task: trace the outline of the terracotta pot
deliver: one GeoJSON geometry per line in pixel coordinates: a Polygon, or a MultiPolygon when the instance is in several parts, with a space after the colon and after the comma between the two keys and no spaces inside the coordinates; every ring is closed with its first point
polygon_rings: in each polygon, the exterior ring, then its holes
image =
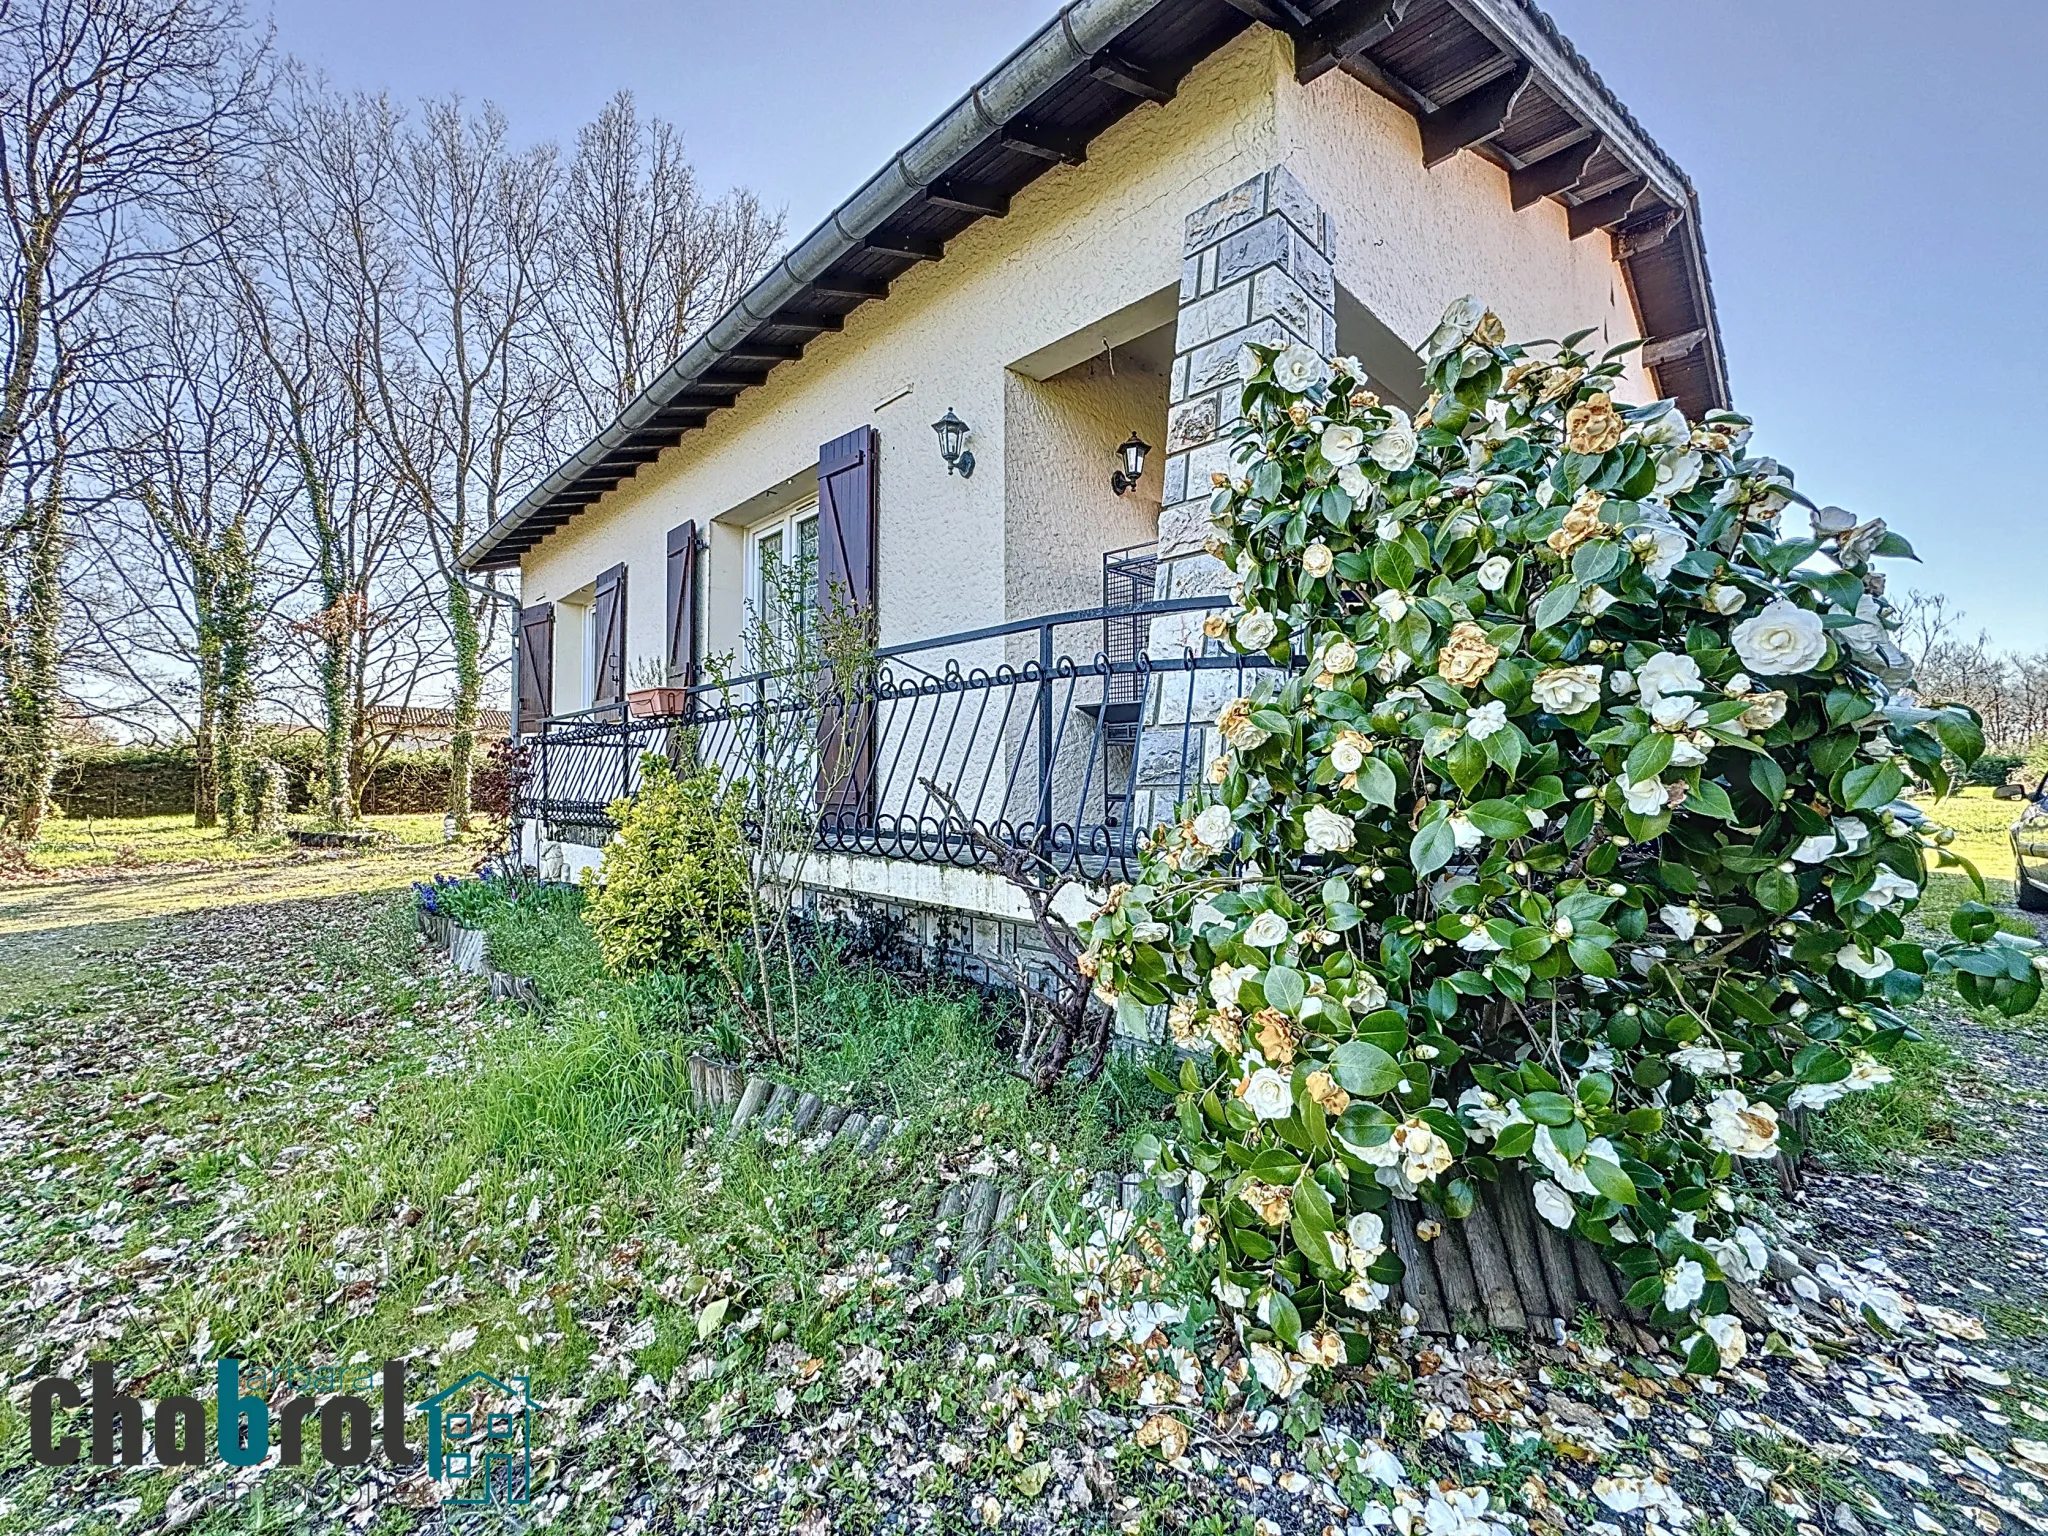
{"type": "Polygon", "coordinates": [[[627,693],[627,704],[631,715],[636,718],[650,718],[684,714],[688,708],[688,689],[663,687],[635,690],[627,693]]]}

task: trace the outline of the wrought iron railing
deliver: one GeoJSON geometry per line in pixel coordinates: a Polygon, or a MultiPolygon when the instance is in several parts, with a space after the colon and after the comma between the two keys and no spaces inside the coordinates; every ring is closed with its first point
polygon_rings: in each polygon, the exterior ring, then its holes
{"type": "MultiPolygon", "coordinates": [[[[983,854],[927,786],[943,788],[980,835],[1007,846],[1032,848],[1059,870],[1093,881],[1131,876],[1138,843],[1198,783],[1215,748],[1214,721],[1222,705],[1278,671],[1262,658],[1204,654],[1198,616],[1227,599],[1209,596],[1052,615],[884,649],[873,681],[850,701],[853,762],[821,823],[820,848],[965,867],[983,862],[983,854]],[[1096,649],[1105,622],[1168,619],[1172,636],[1155,631],[1151,651],[1116,659],[1096,649]],[[1070,655],[1062,640],[1088,643],[1090,654],[1070,655]]],[[[753,676],[695,690],[687,713],[657,718],[620,718],[617,707],[551,720],[529,747],[519,813],[558,825],[605,826],[609,804],[638,790],[642,756],[654,753],[716,765],[730,783],[782,774],[817,779],[816,733],[790,715],[807,707],[779,698],[773,677],[753,676]]]]}

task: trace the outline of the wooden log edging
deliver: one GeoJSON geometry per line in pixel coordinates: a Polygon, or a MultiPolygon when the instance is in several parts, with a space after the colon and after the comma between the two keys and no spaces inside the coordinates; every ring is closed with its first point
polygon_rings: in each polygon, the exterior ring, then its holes
{"type": "Polygon", "coordinates": [[[417,914],[418,929],[431,945],[444,953],[457,973],[485,977],[492,1001],[508,1001],[536,1013],[543,1007],[543,999],[535,979],[495,969],[489,962],[487,936],[484,930],[468,928],[449,917],[420,909],[417,914]]]}

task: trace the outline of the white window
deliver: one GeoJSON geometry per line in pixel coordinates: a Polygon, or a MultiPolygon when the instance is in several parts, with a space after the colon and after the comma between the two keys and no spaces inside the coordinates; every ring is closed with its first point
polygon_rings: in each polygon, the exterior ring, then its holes
{"type": "Polygon", "coordinates": [[[819,549],[818,505],[814,499],[750,530],[747,572],[747,597],[752,613],[773,624],[780,592],[795,584],[794,595],[806,620],[816,607],[816,573],[819,549]],[[770,577],[773,572],[784,573],[780,585],[770,577]]]}

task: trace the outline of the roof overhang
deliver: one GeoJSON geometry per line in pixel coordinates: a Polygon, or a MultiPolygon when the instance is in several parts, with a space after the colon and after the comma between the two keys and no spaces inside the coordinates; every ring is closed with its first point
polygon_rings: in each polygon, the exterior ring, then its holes
{"type": "Polygon", "coordinates": [[[1076,0],[1002,63],[802,240],[592,440],[531,490],[461,556],[468,570],[515,568],[524,553],[788,361],[918,263],[942,259],[947,242],[978,220],[1006,215],[1012,197],[1055,165],[1080,161],[1096,136],[1143,104],[1170,100],[1186,73],[1247,27],[1261,22],[1291,34],[1302,80],[1339,68],[1416,115],[1427,162],[1471,150],[1503,167],[1517,208],[1547,197],[1565,205],[1573,238],[1609,231],[1647,339],[1641,355],[1656,388],[1695,415],[1731,400],[1693,188],[1532,0],[1076,0]]]}

